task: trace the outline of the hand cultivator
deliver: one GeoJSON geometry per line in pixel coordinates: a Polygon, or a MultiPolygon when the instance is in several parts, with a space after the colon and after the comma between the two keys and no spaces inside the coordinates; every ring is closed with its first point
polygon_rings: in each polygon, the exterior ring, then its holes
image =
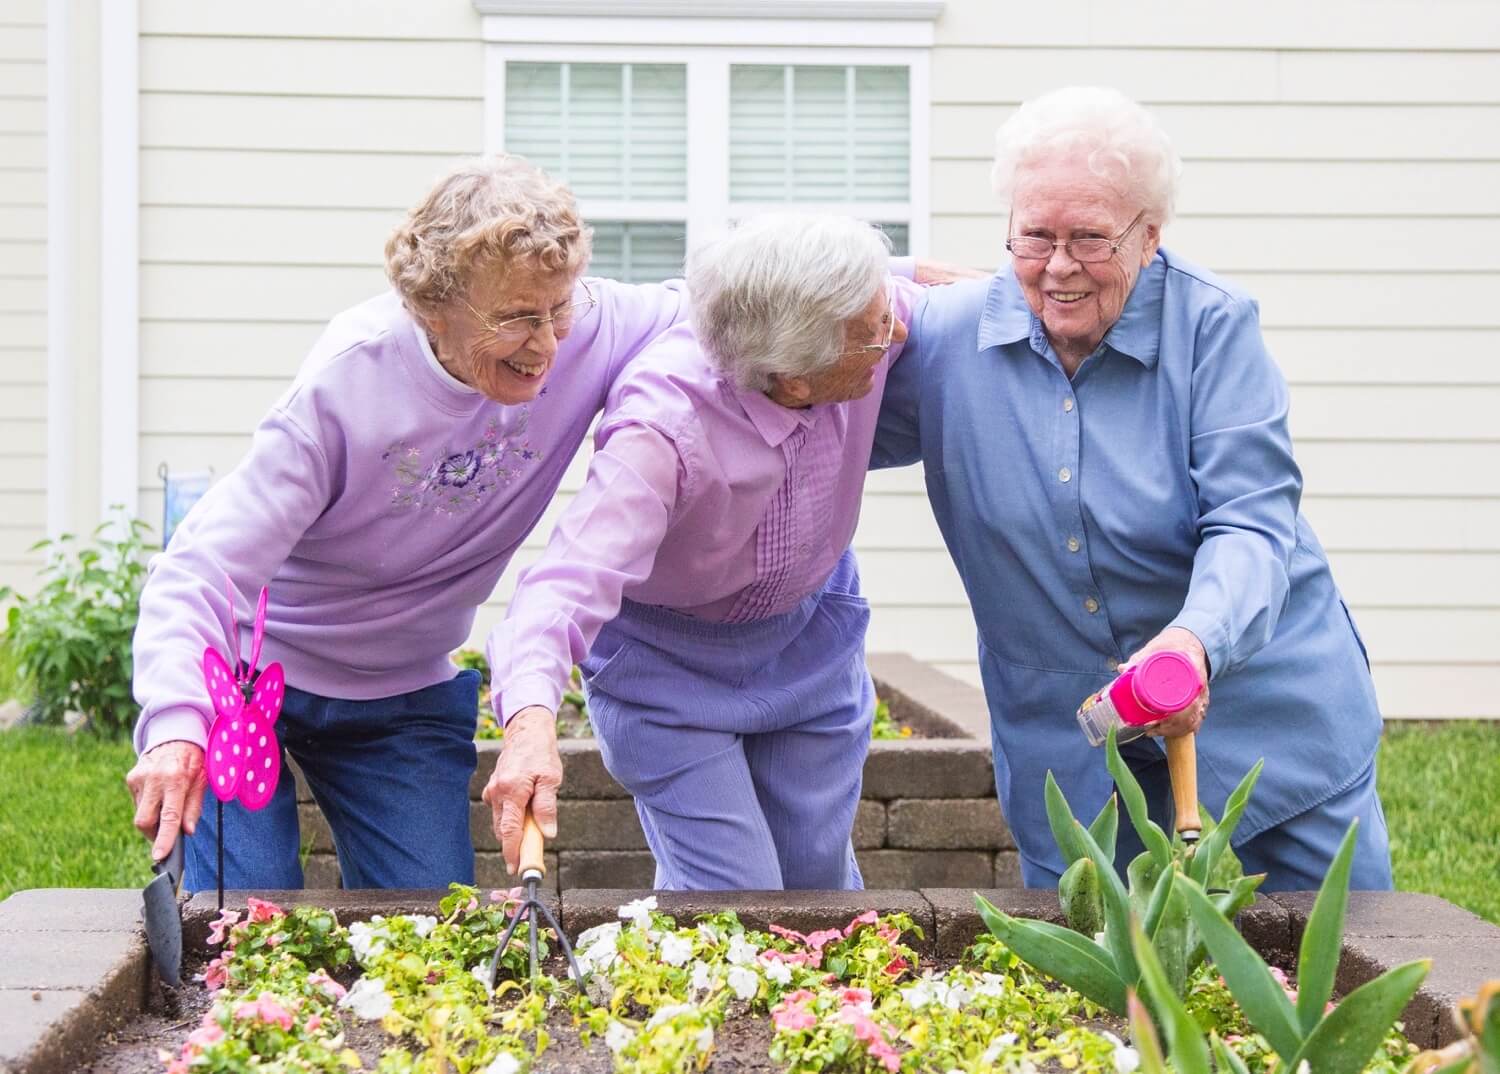
{"type": "Polygon", "coordinates": [[[525,812],[519,862],[519,869],[526,894],[502,936],[488,967],[486,983],[493,990],[502,955],[523,919],[529,923],[529,977],[534,983],[540,975],[539,928],[544,918],[556,934],[568,962],[570,973],[580,990],[584,988],[583,976],[574,955],[571,945],[558,921],[538,896],[539,885],[545,874],[543,835],[529,808],[525,812]]]}

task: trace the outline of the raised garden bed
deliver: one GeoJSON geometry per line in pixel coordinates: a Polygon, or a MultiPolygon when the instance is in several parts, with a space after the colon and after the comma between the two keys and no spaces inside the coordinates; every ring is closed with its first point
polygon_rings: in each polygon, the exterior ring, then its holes
{"type": "MultiPolygon", "coordinates": [[[[901,888],[929,885],[981,888],[1020,887],[1019,858],[995,796],[987,711],[982,692],[904,654],[871,654],[868,662],[880,696],[889,703],[893,722],[915,729],[911,738],[873,741],[864,768],[862,797],[852,835],[867,888],[901,888]]],[[[650,887],[655,870],[631,799],[605,770],[594,739],[560,738],[564,770],[558,836],[548,847],[548,882],[554,890],[597,887],[650,887]]],[[[479,798],[504,742],[480,740],[480,758],[471,786],[471,833],[476,849],[477,884],[492,887],[509,884],[492,827],[490,809],[479,798]]],[[[303,843],[311,848],[304,870],[309,888],[335,888],[340,878],[329,827],[298,777],[303,843]]]]}
{"type": "MultiPolygon", "coordinates": [[[[138,924],[139,893],[132,890],[41,890],[18,893],[0,907],[0,1069],[16,1074],[40,1074],[87,1069],[118,1071],[163,1069],[155,1054],[156,1043],[175,1034],[175,1049],[198,1024],[207,999],[196,985],[168,995],[152,978],[138,924]]],[[[1457,998],[1475,993],[1485,978],[1500,973],[1500,929],[1433,897],[1404,894],[1353,893],[1335,989],[1340,996],[1414,954],[1433,958],[1433,970],[1403,1014],[1407,1037],[1418,1046],[1441,1044],[1455,1036],[1447,1012],[1457,998]]],[[[946,967],[983,930],[969,889],[927,889],[912,891],[729,893],[660,893],[657,908],[685,925],[697,914],[733,910],[746,928],[765,931],[772,923],[804,934],[847,925],[865,911],[906,914],[923,934],[904,937],[924,966],[946,967]]],[[[312,892],[259,893],[284,907],[321,906],[333,909],[344,926],[381,914],[434,913],[441,892],[312,892]]],[[[1287,965],[1306,923],[1311,896],[1294,894],[1259,898],[1239,919],[1246,938],[1273,963],[1287,965]]],[[[772,1029],[736,1018],[717,1029],[710,1070],[785,1069],[767,1061],[772,1029]]],[[[569,935],[618,920],[618,907],[650,893],[578,889],[552,898],[569,935]]],[[[1020,917],[1060,921],[1055,892],[992,890],[982,893],[1003,910],[1020,917]]],[[[198,895],[188,904],[185,921],[189,965],[201,968],[212,952],[206,943],[215,914],[212,896],[198,895]]],[[[591,1051],[559,1043],[551,1053],[563,1066],[539,1063],[536,1069],[610,1069],[609,1051],[597,1039],[591,1051]]],[[[372,1028],[345,1012],[352,1044],[369,1049],[372,1028]]],[[[231,893],[228,905],[244,908],[245,893],[231,893]]],[[[1089,1025],[1120,1027],[1093,1014],[1089,1025]]]]}

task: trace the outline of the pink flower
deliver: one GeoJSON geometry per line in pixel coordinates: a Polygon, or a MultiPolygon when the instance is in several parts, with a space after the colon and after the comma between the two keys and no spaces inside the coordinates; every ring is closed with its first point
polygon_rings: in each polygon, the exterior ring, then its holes
{"type": "Polygon", "coordinates": [[[810,990],[804,988],[795,991],[786,995],[783,1000],[784,1003],[799,1004],[804,1004],[815,999],[815,994],[810,990]]]}
{"type": "Polygon", "coordinates": [[[837,929],[817,930],[806,937],[807,945],[814,950],[820,952],[823,947],[830,943],[843,938],[847,934],[837,929]]]}
{"type": "Polygon", "coordinates": [[[773,934],[781,937],[795,943],[804,944],[807,942],[807,936],[803,933],[774,924],[769,924],[769,931],[773,934]]]}
{"type": "Polygon", "coordinates": [[[188,1036],[184,1049],[184,1055],[189,1047],[195,1049],[194,1054],[206,1047],[223,1039],[225,1035],[220,1025],[209,1016],[205,1016],[203,1024],[188,1036]]]}
{"type": "Polygon", "coordinates": [[[273,903],[253,897],[247,898],[248,920],[252,923],[263,923],[283,915],[283,911],[273,903]]]}
{"type": "Polygon", "coordinates": [[[223,988],[227,981],[227,957],[222,955],[209,962],[205,968],[202,979],[206,989],[215,990],[223,988]]]}
{"type": "Polygon", "coordinates": [[[877,936],[889,943],[894,944],[898,942],[900,938],[900,931],[894,927],[890,926],[877,928],[877,936]]]}
{"type": "Polygon", "coordinates": [[[839,999],[844,1006],[855,1005],[867,1005],[871,1003],[872,995],[869,989],[858,987],[845,987],[839,991],[839,999]]]}
{"type": "Polygon", "coordinates": [[[772,1017],[773,1023],[777,1030],[786,1031],[795,1031],[810,1028],[817,1024],[817,1018],[810,1010],[802,1006],[787,1007],[783,1004],[772,1010],[772,1017]]]}
{"type": "Polygon", "coordinates": [[[256,1000],[243,1002],[234,1009],[234,1017],[238,1020],[257,1020],[267,1024],[277,1025],[286,1030],[291,1030],[293,1023],[293,1016],[269,993],[263,992],[256,1000]]]}
{"type": "Polygon", "coordinates": [[[878,914],[873,910],[869,910],[855,917],[843,931],[842,935],[845,937],[851,936],[861,925],[872,925],[877,923],[878,919],[878,914]]]}
{"type": "Polygon", "coordinates": [[[773,948],[762,951],[758,957],[764,963],[780,962],[795,966],[810,966],[817,967],[820,961],[817,956],[802,952],[785,952],[773,948]]]}
{"type": "Polygon", "coordinates": [[[315,1032],[322,1027],[323,1021],[320,1015],[313,1014],[306,1022],[305,1027],[308,1032],[315,1032]]]}
{"type": "Polygon", "coordinates": [[[211,925],[208,939],[211,944],[218,945],[223,944],[228,936],[233,925],[239,921],[241,914],[236,910],[226,908],[211,925]]]}
{"type": "Polygon", "coordinates": [[[894,1049],[886,1039],[880,1028],[865,1011],[856,1006],[846,1006],[838,1012],[840,1021],[852,1027],[857,1039],[864,1043],[868,1052],[882,1063],[887,1071],[894,1073],[899,1070],[901,1062],[900,1053],[894,1049]]]}
{"type": "Polygon", "coordinates": [[[884,967],[883,972],[893,977],[897,977],[910,968],[910,964],[903,957],[899,957],[894,958],[884,967]]]}
{"type": "Polygon", "coordinates": [[[329,976],[325,970],[320,969],[308,975],[308,984],[331,999],[336,1000],[342,999],[347,993],[347,989],[338,982],[329,976]]]}

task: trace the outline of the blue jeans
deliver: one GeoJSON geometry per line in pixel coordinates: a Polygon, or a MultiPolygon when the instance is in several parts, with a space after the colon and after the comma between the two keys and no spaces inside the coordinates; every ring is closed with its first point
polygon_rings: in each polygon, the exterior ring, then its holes
{"type": "MultiPolygon", "coordinates": [[[[274,798],[259,812],[246,811],[237,801],[224,804],[224,887],[238,889],[299,889],[303,887],[296,785],[284,762],[289,754],[297,763],[332,830],[344,888],[446,888],[451,881],[473,883],[474,853],[469,831],[469,781],[478,761],[474,740],[480,675],[467,669],[448,681],[402,695],[362,702],[320,697],[288,686],[277,727],[284,767],[274,798]]],[[[208,793],[196,833],[187,839],[184,887],[193,892],[216,887],[216,800],[208,793]]]]}

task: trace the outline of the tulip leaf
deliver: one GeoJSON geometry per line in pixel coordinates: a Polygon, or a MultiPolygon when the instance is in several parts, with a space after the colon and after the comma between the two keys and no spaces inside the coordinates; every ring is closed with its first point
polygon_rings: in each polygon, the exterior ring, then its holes
{"type": "Polygon", "coordinates": [[[1132,921],[1131,939],[1134,953],[1140,968],[1141,986],[1155,1016],[1162,1024],[1170,1058],[1179,1074],[1212,1074],[1209,1051],[1199,1027],[1187,1010],[1158,960],[1155,949],[1138,922],[1132,921]]]}
{"type": "Polygon", "coordinates": [[[1140,1059],[1139,1074],[1171,1074],[1166,1064],[1158,1035],[1147,1009],[1135,992],[1131,990],[1128,994],[1128,1003],[1132,1042],[1140,1059]]]}
{"type": "Polygon", "coordinates": [[[1190,861],[1189,876],[1206,888],[1222,853],[1227,849],[1246,808],[1251,793],[1264,766],[1264,760],[1260,759],[1246,774],[1226,801],[1224,813],[1212,830],[1203,837],[1190,861]]]}
{"type": "MultiPolygon", "coordinates": [[[[1233,996],[1250,1022],[1267,1040],[1284,1061],[1289,1061],[1303,1043],[1294,1008],[1264,962],[1197,884],[1182,881],[1177,886],[1187,900],[1190,913],[1206,946],[1233,996]]],[[[1285,1069],[1295,1070],[1294,1063],[1285,1069]]]]}
{"type": "Polygon", "coordinates": [[[1155,933],[1172,891],[1175,869],[1167,869],[1161,871],[1149,898],[1143,918],[1143,929],[1148,937],[1154,937],[1155,933]]]}
{"type": "Polygon", "coordinates": [[[1115,795],[1111,794],[1088,829],[1090,834],[1109,858],[1113,860],[1115,855],[1118,824],[1118,810],[1115,795]]]}
{"type": "Polygon", "coordinates": [[[1125,984],[1111,963],[1109,954],[1092,941],[1068,929],[1048,923],[1015,918],[996,908],[981,896],[976,895],[976,905],[988,929],[1022,959],[1040,971],[1071,987],[1091,1000],[1121,1015],[1126,1013],[1125,984]]]}
{"type": "Polygon", "coordinates": [[[1419,960],[1396,967],[1349,993],[1337,1007],[1320,1021],[1288,1064],[1287,1069],[1295,1071],[1304,1060],[1316,1074],[1359,1074],[1386,1036],[1431,967],[1430,960],[1419,960]]]}
{"type": "Polygon", "coordinates": [[[1150,819],[1144,794],[1138,781],[1118,750],[1116,729],[1111,728],[1106,741],[1107,765],[1119,789],[1132,824],[1142,842],[1160,868],[1168,868],[1172,859],[1170,842],[1162,829],[1150,819]]]}
{"type": "Polygon", "coordinates": [[[1047,818],[1054,839],[1067,865],[1087,856],[1083,844],[1077,837],[1077,820],[1066,798],[1049,768],[1045,781],[1044,798],[1047,818]]]}
{"type": "Polygon", "coordinates": [[[1059,898],[1068,926],[1074,930],[1090,938],[1104,928],[1102,897],[1096,864],[1089,857],[1082,857],[1072,863],[1059,881],[1059,898]]]}
{"type": "Polygon", "coordinates": [[[1105,920],[1105,945],[1114,959],[1116,971],[1123,983],[1132,984],[1137,980],[1139,972],[1131,949],[1129,932],[1130,914],[1129,896],[1113,865],[1085,828],[1078,824],[1077,832],[1098,869],[1105,920]]]}
{"type": "Polygon", "coordinates": [[[1298,995],[1297,1010],[1302,1033],[1309,1034],[1320,1021],[1332,992],[1341,950],[1353,855],[1359,822],[1357,817],[1351,823],[1327,872],[1305,926],[1300,947],[1297,976],[1298,995]]]}

